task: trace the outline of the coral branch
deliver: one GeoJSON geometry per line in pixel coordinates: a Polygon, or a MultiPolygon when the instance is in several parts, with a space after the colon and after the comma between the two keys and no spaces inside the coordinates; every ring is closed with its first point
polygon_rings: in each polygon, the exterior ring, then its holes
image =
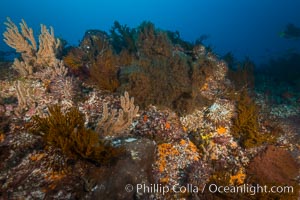
{"type": "Polygon", "coordinates": [[[128,92],[124,92],[124,96],[121,96],[121,107],[123,108],[118,110],[114,109],[109,114],[107,104],[103,104],[103,111],[101,120],[98,123],[96,130],[105,136],[109,136],[116,135],[121,132],[127,128],[131,125],[133,119],[136,115],[138,113],[139,107],[134,105],[134,98],[129,98],[129,96],[128,92]]]}
{"type": "Polygon", "coordinates": [[[18,103],[18,107],[21,109],[26,108],[27,104],[26,99],[26,89],[25,91],[24,87],[21,87],[20,82],[21,81],[17,81],[15,84],[15,88],[17,93],[18,103]]]}
{"type": "Polygon", "coordinates": [[[56,54],[59,48],[60,44],[60,40],[54,37],[54,31],[51,26],[49,31],[45,25],[41,25],[41,33],[39,36],[39,47],[37,47],[36,41],[34,37],[33,30],[29,28],[24,20],[20,23],[21,33],[17,27],[8,17],[6,24],[6,30],[3,34],[5,43],[16,50],[16,52],[21,53],[22,60],[15,59],[13,66],[19,72],[21,76],[26,76],[31,75],[36,72],[46,67],[56,67],[58,63],[56,58],[56,54]]]}
{"type": "Polygon", "coordinates": [[[60,44],[60,40],[59,39],[55,39],[54,35],[54,31],[52,27],[50,27],[50,33],[49,31],[46,27],[45,25],[41,25],[41,33],[39,36],[39,49],[37,53],[37,64],[42,66],[46,65],[47,66],[55,66],[56,64],[56,56],[57,50],[60,44]]]}
{"type": "Polygon", "coordinates": [[[25,110],[32,107],[35,107],[35,105],[34,105],[36,101],[33,95],[34,91],[27,85],[23,82],[22,84],[21,81],[19,81],[15,82],[15,86],[14,84],[16,90],[18,102],[18,110],[19,112],[23,110],[25,110]]]}
{"type": "Polygon", "coordinates": [[[29,41],[30,41],[32,49],[35,51],[37,50],[37,47],[33,32],[33,31],[30,27],[29,29],[25,21],[23,20],[25,19],[22,19],[22,23],[20,23],[21,30],[24,37],[29,41]]]}
{"type": "Polygon", "coordinates": [[[33,74],[33,66],[26,62],[22,61],[20,61],[16,58],[15,57],[14,62],[12,66],[21,76],[25,77],[33,74]]]}
{"type": "Polygon", "coordinates": [[[37,77],[43,80],[44,79],[49,79],[51,80],[56,78],[57,77],[65,77],[67,75],[68,71],[68,69],[64,66],[64,62],[61,60],[56,59],[54,64],[53,67],[49,68],[50,67],[43,69],[45,70],[36,73],[36,77],[37,77]]]}
{"type": "Polygon", "coordinates": [[[33,31],[32,29],[27,27],[27,25],[23,19],[21,24],[20,22],[21,30],[21,34],[19,31],[18,27],[12,22],[10,18],[7,18],[8,23],[7,21],[5,24],[7,26],[6,30],[7,31],[3,33],[4,38],[4,42],[8,45],[13,48],[18,52],[22,54],[22,58],[24,54],[27,54],[31,56],[35,53],[32,52],[36,51],[36,43],[33,35],[33,31]]]}

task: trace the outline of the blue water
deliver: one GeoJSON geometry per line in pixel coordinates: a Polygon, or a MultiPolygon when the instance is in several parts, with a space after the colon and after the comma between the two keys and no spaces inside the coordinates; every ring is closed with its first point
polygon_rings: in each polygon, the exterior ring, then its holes
{"type": "MultiPolygon", "coordinates": [[[[70,45],[78,45],[84,34],[87,29],[99,29],[107,31],[111,28],[115,20],[130,27],[136,27],[143,21],[151,21],[159,28],[174,31],[179,30],[183,39],[193,42],[202,35],[209,35],[204,44],[212,46],[215,52],[220,56],[230,51],[234,54],[237,59],[242,59],[248,56],[258,64],[265,62],[270,58],[284,55],[291,52],[300,52],[300,39],[296,40],[290,40],[280,37],[279,33],[283,31],[288,22],[300,27],[300,0],[294,0],[188,0],[133,0],[129,1],[121,0],[116,1],[84,0],[1,0],[0,5],[0,32],[3,33],[6,27],[3,24],[7,17],[10,17],[15,23],[19,23],[22,18],[35,30],[35,34],[39,34],[39,24],[42,23],[49,26],[53,26],[55,31],[56,36],[64,38],[70,45]]],[[[10,50],[2,40],[0,42],[0,50],[10,50]]]]}

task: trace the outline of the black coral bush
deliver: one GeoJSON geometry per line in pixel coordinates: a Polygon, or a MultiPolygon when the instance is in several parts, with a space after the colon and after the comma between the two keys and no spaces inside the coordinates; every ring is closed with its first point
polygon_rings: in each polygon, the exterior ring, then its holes
{"type": "Polygon", "coordinates": [[[115,148],[101,140],[99,138],[98,134],[92,130],[84,127],[84,117],[77,108],[72,108],[64,114],[62,111],[60,106],[56,105],[49,107],[49,115],[44,118],[37,116],[33,117],[33,122],[30,130],[34,133],[38,134],[42,136],[46,144],[50,146],[54,146],[60,148],[64,154],[71,157],[76,159],[81,158],[94,162],[101,164],[107,164],[114,158],[116,158],[123,150],[115,148]]]}

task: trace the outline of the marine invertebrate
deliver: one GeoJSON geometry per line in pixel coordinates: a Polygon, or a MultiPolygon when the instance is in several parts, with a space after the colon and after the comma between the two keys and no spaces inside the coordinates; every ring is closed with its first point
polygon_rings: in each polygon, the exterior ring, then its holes
{"type": "Polygon", "coordinates": [[[281,186],[285,185],[293,187],[293,191],[280,193],[260,193],[256,196],[261,199],[291,199],[289,200],[298,199],[299,195],[300,188],[296,177],[299,176],[299,164],[291,154],[292,153],[280,147],[272,145],[268,145],[265,150],[261,152],[253,158],[247,168],[247,175],[249,178],[249,182],[261,185],[265,185],[269,188],[273,186],[281,186]]]}
{"type": "Polygon", "coordinates": [[[120,69],[119,76],[120,86],[117,90],[124,91],[129,91],[131,95],[135,97],[136,102],[143,108],[151,104],[175,109],[177,113],[181,115],[191,113],[198,106],[207,105],[209,97],[211,100],[216,94],[220,95],[220,87],[224,87],[225,77],[227,70],[227,66],[224,61],[219,61],[217,58],[211,59],[206,54],[195,60],[191,54],[192,45],[187,42],[182,41],[179,37],[179,33],[173,33],[166,31],[162,31],[155,28],[154,24],[147,22],[143,22],[137,29],[136,34],[137,38],[135,41],[137,52],[136,56],[131,55],[131,62],[126,61],[126,66],[122,65],[120,69]],[[201,87],[206,90],[202,96],[201,87]],[[209,81],[206,81],[205,77],[209,77],[209,81]]]}
{"type": "Polygon", "coordinates": [[[90,77],[88,76],[90,75],[89,72],[90,61],[86,52],[81,48],[73,47],[75,48],[71,48],[63,58],[63,61],[65,65],[68,69],[69,73],[76,76],[77,78],[78,76],[80,80],[85,80],[90,77]]]}
{"type": "Polygon", "coordinates": [[[151,104],[169,107],[174,109],[179,113],[185,113],[191,111],[195,106],[195,102],[192,95],[190,75],[189,57],[182,55],[175,55],[172,57],[166,57],[155,54],[151,54],[149,55],[145,55],[140,58],[129,66],[121,68],[120,75],[121,91],[129,91],[132,96],[134,96],[138,104],[143,107],[146,107],[151,104]]]}
{"type": "Polygon", "coordinates": [[[250,176],[252,181],[257,182],[261,184],[273,183],[280,184],[285,184],[289,185],[297,182],[295,177],[299,175],[299,163],[295,159],[290,152],[282,148],[272,145],[268,145],[263,151],[256,155],[248,166],[247,173],[250,176]]]}
{"type": "Polygon", "coordinates": [[[33,30],[29,28],[24,20],[20,23],[21,31],[20,33],[17,26],[7,17],[6,30],[3,34],[5,43],[16,50],[16,51],[21,54],[22,61],[16,58],[14,61],[13,67],[19,72],[21,76],[26,76],[33,75],[34,72],[45,67],[52,67],[57,65],[56,53],[60,45],[60,40],[54,37],[54,31],[52,27],[50,27],[50,32],[45,25],[41,25],[41,34],[39,35],[39,39],[38,46],[34,37],[33,30]]]}
{"type": "Polygon", "coordinates": [[[189,132],[191,131],[195,131],[203,126],[203,119],[204,111],[202,110],[195,110],[193,113],[180,117],[180,120],[182,124],[189,132]]]}
{"type": "Polygon", "coordinates": [[[190,141],[185,139],[181,139],[181,140],[175,143],[163,143],[157,146],[157,159],[155,163],[154,170],[158,175],[159,182],[169,185],[174,185],[180,183],[181,175],[180,177],[181,172],[185,170],[189,166],[194,163],[199,161],[200,157],[197,147],[190,141]]]}
{"type": "Polygon", "coordinates": [[[240,95],[237,102],[237,114],[235,118],[233,120],[233,124],[231,128],[232,134],[235,138],[239,140],[241,144],[244,148],[249,148],[253,147],[258,146],[265,142],[272,141],[272,138],[270,134],[264,134],[260,133],[259,129],[260,129],[259,123],[258,112],[258,107],[255,103],[251,98],[246,90],[244,90],[240,95]]]}
{"type": "Polygon", "coordinates": [[[85,55],[84,51],[78,48],[72,48],[68,53],[67,55],[63,57],[64,62],[66,66],[70,68],[72,71],[73,72],[79,71],[82,66],[83,68],[84,62],[84,55],[85,55]]]}
{"type": "Polygon", "coordinates": [[[21,59],[14,59],[13,68],[21,75],[23,79],[15,82],[15,89],[18,100],[18,107],[15,113],[19,114],[24,111],[28,111],[26,120],[38,112],[42,116],[42,110],[49,104],[62,103],[66,105],[66,107],[70,107],[74,104],[72,100],[74,92],[73,87],[75,83],[66,77],[68,71],[63,62],[55,57],[60,49],[60,40],[55,38],[52,26],[49,31],[46,26],[41,25],[41,32],[39,36],[39,42],[36,42],[32,29],[28,27],[24,19],[20,24],[21,30],[19,31],[18,27],[8,18],[5,24],[7,27],[4,33],[4,41],[11,47],[21,54],[21,59]]]}
{"type": "Polygon", "coordinates": [[[118,63],[117,56],[113,54],[111,47],[110,46],[107,50],[100,54],[96,57],[96,60],[92,65],[90,69],[90,75],[92,80],[100,89],[105,90],[114,91],[118,88],[119,84],[118,75],[118,63]]]}
{"type": "Polygon", "coordinates": [[[32,90],[33,90],[28,83],[25,82],[21,83],[20,81],[16,81],[14,87],[15,87],[18,100],[18,107],[19,111],[24,110],[22,109],[27,109],[31,107],[32,107],[36,106],[34,105],[36,101],[35,97],[32,90]]]}
{"type": "Polygon", "coordinates": [[[75,95],[76,81],[70,77],[66,76],[66,69],[62,63],[61,67],[57,66],[51,69],[45,69],[42,71],[35,73],[35,79],[21,79],[14,82],[14,87],[15,95],[18,100],[18,107],[15,111],[15,114],[20,114],[26,112],[29,118],[35,114],[42,114],[46,107],[51,104],[62,103],[66,108],[70,108],[74,105],[73,98],[75,95]]]}
{"type": "Polygon", "coordinates": [[[232,185],[240,185],[244,183],[246,177],[245,170],[242,168],[240,168],[238,172],[234,175],[230,176],[229,184],[232,185]]]}
{"type": "Polygon", "coordinates": [[[63,58],[72,73],[78,76],[83,79],[87,82],[94,85],[103,90],[115,91],[119,85],[118,75],[119,67],[119,57],[115,53],[111,44],[109,37],[106,32],[95,30],[87,30],[82,40],[79,47],[71,49],[65,57],[63,58]]]}
{"type": "Polygon", "coordinates": [[[218,127],[216,131],[217,131],[217,133],[221,135],[226,133],[227,132],[227,128],[222,126],[218,127]]]}
{"type": "Polygon", "coordinates": [[[101,136],[115,136],[130,126],[134,117],[135,117],[139,110],[139,107],[134,105],[134,99],[133,97],[129,98],[129,96],[128,92],[125,92],[123,97],[122,95],[120,99],[121,103],[121,109],[117,110],[118,109],[114,109],[110,112],[108,112],[108,108],[107,104],[103,104],[103,111],[101,120],[97,123],[96,131],[100,133],[101,136]]]}
{"type": "Polygon", "coordinates": [[[74,102],[73,102],[76,92],[76,82],[73,78],[69,77],[56,77],[56,78],[51,80],[47,88],[48,92],[50,93],[51,97],[53,97],[59,102],[67,108],[74,106],[74,102]]]}
{"type": "Polygon", "coordinates": [[[235,108],[233,103],[227,100],[218,99],[206,110],[206,114],[205,115],[209,121],[210,121],[216,125],[219,124],[224,124],[228,123],[234,115],[235,111],[235,108]]]}
{"type": "Polygon", "coordinates": [[[156,55],[160,55],[168,57],[171,55],[172,45],[170,40],[165,32],[156,30],[154,24],[150,22],[144,22],[139,26],[138,31],[138,37],[136,43],[137,46],[139,50],[143,54],[147,56],[156,55]]]}
{"type": "Polygon", "coordinates": [[[167,157],[176,156],[180,155],[179,154],[179,151],[172,146],[173,145],[168,143],[164,143],[158,146],[158,154],[160,161],[158,164],[158,168],[160,172],[162,172],[166,169],[167,161],[166,162],[167,157]]]}
{"type": "Polygon", "coordinates": [[[61,60],[56,60],[54,66],[50,68],[46,68],[41,71],[39,71],[35,73],[35,77],[40,79],[42,80],[46,79],[50,80],[55,78],[58,77],[66,77],[68,72],[68,69],[64,66],[64,62],[61,60]]]}
{"type": "Polygon", "coordinates": [[[85,125],[86,127],[95,128],[96,125],[98,120],[99,116],[102,112],[103,103],[105,103],[101,97],[101,93],[98,91],[93,91],[88,94],[86,101],[82,102],[79,102],[78,107],[79,111],[83,113],[85,116],[85,125]]]}
{"type": "Polygon", "coordinates": [[[225,90],[230,84],[230,83],[226,77],[228,69],[227,64],[223,61],[218,59],[217,56],[211,53],[207,53],[205,56],[201,56],[193,62],[193,72],[192,76],[193,84],[193,93],[198,95],[204,97],[209,100],[213,100],[217,98],[224,98],[225,90]]]}
{"type": "Polygon", "coordinates": [[[136,29],[132,29],[125,25],[121,25],[118,21],[115,21],[113,26],[110,31],[112,40],[112,44],[114,48],[114,50],[118,53],[125,49],[130,53],[135,53],[137,50],[135,42],[136,33],[136,29]]]}
{"type": "Polygon", "coordinates": [[[246,88],[253,88],[254,86],[254,64],[250,59],[246,59],[241,63],[240,63],[236,69],[234,69],[228,70],[228,78],[232,81],[234,85],[236,90],[242,90],[246,88]]]}
{"type": "Polygon", "coordinates": [[[114,148],[108,144],[104,144],[104,141],[100,140],[98,134],[90,129],[86,129],[84,126],[84,118],[82,114],[74,107],[72,108],[64,114],[63,113],[60,106],[56,105],[48,108],[49,112],[48,116],[44,118],[34,115],[32,125],[30,129],[31,132],[41,135],[47,145],[54,146],[62,150],[63,153],[68,156],[74,158],[83,158],[94,162],[101,163],[105,163],[109,162],[113,158],[120,154],[120,150],[114,148]]]}

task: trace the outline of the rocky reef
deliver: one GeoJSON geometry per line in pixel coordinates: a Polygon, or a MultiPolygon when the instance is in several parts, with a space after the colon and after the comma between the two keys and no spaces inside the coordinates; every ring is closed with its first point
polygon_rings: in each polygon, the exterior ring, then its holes
{"type": "Polygon", "coordinates": [[[269,101],[269,96],[262,92],[262,86],[267,84],[260,75],[259,86],[253,83],[255,76],[252,63],[247,60],[235,68],[215,54],[200,42],[190,43],[181,39],[179,33],[157,29],[152,22],[143,22],[138,28],[131,28],[115,23],[109,33],[98,30],[87,30],[78,47],[65,47],[60,40],[55,37],[53,28],[49,29],[42,24],[38,43],[32,29],[28,27],[24,20],[20,24],[20,29],[8,18],[3,40],[20,55],[12,62],[0,62],[1,74],[0,79],[0,199],[153,199],[295,199],[299,198],[300,118],[299,102],[296,98],[277,107],[269,101]],[[249,190],[243,192],[233,191],[237,188],[256,188],[260,185],[268,189],[278,188],[277,192],[249,190]],[[285,106],[292,109],[287,117],[284,110],[285,106]],[[229,187],[228,192],[224,192],[224,187],[229,187]]]}

